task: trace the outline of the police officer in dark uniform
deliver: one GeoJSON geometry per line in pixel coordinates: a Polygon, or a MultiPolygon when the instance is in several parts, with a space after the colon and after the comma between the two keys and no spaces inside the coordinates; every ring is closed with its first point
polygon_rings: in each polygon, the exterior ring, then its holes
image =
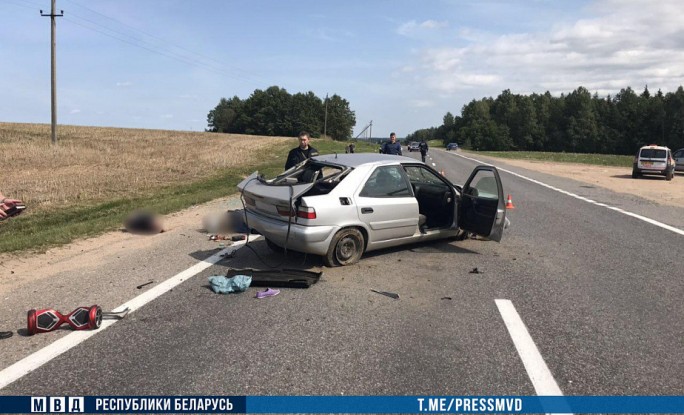
{"type": "Polygon", "coordinates": [[[425,162],[425,158],[428,151],[428,146],[427,141],[426,143],[424,139],[422,139],[419,145],[419,149],[421,154],[422,160],[422,162],[425,162]]]}
{"type": "Polygon", "coordinates": [[[286,170],[303,161],[319,154],[317,150],[308,144],[310,139],[309,134],[310,133],[302,131],[298,136],[299,142],[299,146],[291,150],[288,154],[287,160],[285,166],[286,170]]]}

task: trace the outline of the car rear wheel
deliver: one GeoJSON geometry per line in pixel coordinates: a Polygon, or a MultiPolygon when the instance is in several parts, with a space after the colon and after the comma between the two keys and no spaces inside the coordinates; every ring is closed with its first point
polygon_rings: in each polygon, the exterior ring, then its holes
{"type": "Polygon", "coordinates": [[[669,181],[673,179],[674,173],[672,172],[667,172],[665,178],[666,176],[666,180],[669,181]]]}
{"type": "Polygon", "coordinates": [[[635,179],[640,177],[640,174],[637,169],[633,169],[632,174],[632,178],[634,178],[635,179]]]}
{"type": "Polygon", "coordinates": [[[326,266],[330,267],[350,265],[358,262],[363,253],[365,242],[363,234],[357,228],[347,228],[339,231],[334,237],[326,254],[323,259],[326,266]]]}

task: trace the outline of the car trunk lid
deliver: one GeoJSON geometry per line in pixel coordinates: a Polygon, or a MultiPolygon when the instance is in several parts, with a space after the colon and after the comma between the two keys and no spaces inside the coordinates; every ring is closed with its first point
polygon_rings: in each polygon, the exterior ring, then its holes
{"type": "Polygon", "coordinates": [[[244,200],[246,209],[255,212],[277,219],[287,221],[289,216],[288,209],[291,215],[295,217],[294,202],[313,187],[314,183],[271,184],[256,172],[249,176],[237,185],[244,200]]]}

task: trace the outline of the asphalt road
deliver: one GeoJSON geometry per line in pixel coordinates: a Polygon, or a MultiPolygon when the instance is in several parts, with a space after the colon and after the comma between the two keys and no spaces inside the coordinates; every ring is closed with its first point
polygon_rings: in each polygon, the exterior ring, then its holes
{"type": "MultiPolygon", "coordinates": [[[[567,195],[502,171],[505,194],[511,194],[516,208],[507,212],[512,223],[500,243],[474,239],[412,246],[370,253],[354,266],[329,269],[315,256],[273,254],[260,239],[251,245],[260,256],[243,247],[234,256],[204,270],[122,320],[4,387],[0,395],[532,395],[555,383],[564,395],[681,395],[684,388],[684,318],[682,270],[684,236],[624,214],[567,195]],[[227,268],[266,268],[265,262],[325,272],[322,281],[308,289],[282,289],[280,296],[257,300],[255,287],[242,294],[216,295],[208,287],[207,277],[225,273],[227,268]],[[530,349],[512,338],[496,300],[508,300],[521,320],[553,380],[536,384],[521,356],[530,349]],[[372,292],[371,288],[400,294],[398,301],[372,292]]],[[[18,330],[24,323],[25,313],[39,298],[44,306],[57,304],[117,306],[216,252],[215,244],[195,230],[177,230],[160,243],[103,260],[101,265],[62,275],[4,297],[0,307],[6,325],[18,330]],[[138,291],[135,286],[152,278],[156,282],[138,291]]],[[[609,191],[495,162],[498,167],[684,230],[684,210],[609,191]]],[[[54,341],[71,335],[69,329],[51,333],[0,340],[0,362],[4,368],[54,341]]],[[[432,150],[430,162],[456,183],[464,183],[476,163],[457,154],[432,150]]]]}

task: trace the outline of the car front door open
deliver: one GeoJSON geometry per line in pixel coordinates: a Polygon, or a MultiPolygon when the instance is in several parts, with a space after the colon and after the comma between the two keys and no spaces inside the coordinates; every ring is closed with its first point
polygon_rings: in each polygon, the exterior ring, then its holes
{"type": "Polygon", "coordinates": [[[497,169],[493,166],[486,166],[482,165],[475,168],[463,188],[459,207],[458,218],[459,228],[498,242],[501,240],[504,227],[506,210],[502,184],[497,169]]]}

